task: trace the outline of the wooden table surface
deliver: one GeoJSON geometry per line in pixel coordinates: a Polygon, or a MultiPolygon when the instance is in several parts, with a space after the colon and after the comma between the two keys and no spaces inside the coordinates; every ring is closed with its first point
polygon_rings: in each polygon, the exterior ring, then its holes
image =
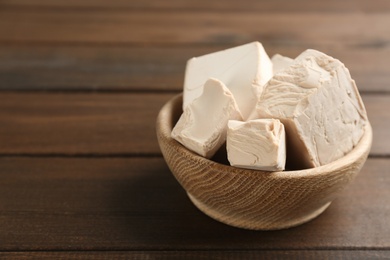
{"type": "Polygon", "coordinates": [[[300,259],[365,259],[390,258],[390,4],[387,0],[328,1],[288,0],[263,1],[247,0],[221,2],[201,0],[142,1],[104,0],[0,0],[0,258],[20,259],[24,258],[101,259],[121,258],[150,259],[216,258],[220,259],[277,258],[285,257],[300,259]],[[237,229],[212,220],[194,207],[167,167],[161,155],[155,134],[155,120],[161,105],[182,90],[186,60],[192,57],[251,42],[261,41],[270,55],[277,53],[293,57],[308,48],[318,49],[344,62],[357,82],[374,130],[374,140],[370,156],[361,172],[322,215],[307,224],[286,230],[262,232],[237,229]]]}

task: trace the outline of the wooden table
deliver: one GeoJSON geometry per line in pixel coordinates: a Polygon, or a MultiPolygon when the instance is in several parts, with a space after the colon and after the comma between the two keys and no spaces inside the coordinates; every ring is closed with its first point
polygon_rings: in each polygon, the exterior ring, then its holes
{"type": "Polygon", "coordinates": [[[202,0],[190,1],[57,0],[0,0],[0,258],[20,259],[24,257],[78,259],[132,258],[147,259],[220,258],[267,258],[327,259],[341,258],[360,259],[390,258],[390,2],[386,0],[329,1],[287,0],[263,1],[248,0],[219,2],[202,0]],[[160,153],[155,134],[155,119],[161,106],[182,89],[186,59],[256,40],[261,41],[270,55],[277,53],[294,57],[307,48],[318,49],[342,60],[350,70],[359,87],[374,129],[374,140],[369,159],[358,177],[321,216],[304,225],[286,230],[268,232],[241,230],[216,222],[196,209],[169,171],[160,153]]]}

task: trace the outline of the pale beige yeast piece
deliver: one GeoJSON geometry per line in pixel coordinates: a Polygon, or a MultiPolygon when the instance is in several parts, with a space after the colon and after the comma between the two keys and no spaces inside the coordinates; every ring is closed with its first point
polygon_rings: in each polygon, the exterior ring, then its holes
{"type": "Polygon", "coordinates": [[[229,120],[228,125],[227,138],[226,142],[228,159],[231,165],[236,167],[243,168],[267,171],[281,171],[285,169],[286,153],[285,132],[283,124],[278,119],[258,119],[244,122],[235,120],[229,120]]]}
{"type": "Polygon", "coordinates": [[[363,135],[367,117],[365,109],[354,81],[351,77],[349,71],[340,61],[320,52],[313,50],[308,50],[298,56],[290,67],[276,74],[267,84],[257,104],[255,118],[276,118],[282,121],[286,129],[288,149],[287,157],[290,162],[295,162],[297,168],[309,168],[327,164],[340,158],[353,149],[363,135]]]}
{"type": "Polygon", "coordinates": [[[294,61],[294,59],[284,56],[283,56],[279,54],[274,54],[271,59],[273,66],[273,73],[275,74],[289,67],[294,61]]]}
{"type": "Polygon", "coordinates": [[[207,158],[211,158],[226,140],[227,124],[230,119],[242,120],[241,114],[232,94],[226,86],[220,81],[216,79],[208,79],[204,85],[204,89],[202,95],[196,99],[184,109],[184,111],[172,132],[172,137],[189,149],[207,158]]]}
{"type": "Polygon", "coordinates": [[[272,77],[273,73],[272,63],[260,42],[254,42],[243,45],[197,57],[188,60],[185,73],[183,109],[185,108],[193,101],[203,93],[203,85],[206,80],[210,78],[216,78],[223,82],[232,93],[245,120],[253,110],[256,104],[257,98],[261,93],[263,85],[272,77]]]}

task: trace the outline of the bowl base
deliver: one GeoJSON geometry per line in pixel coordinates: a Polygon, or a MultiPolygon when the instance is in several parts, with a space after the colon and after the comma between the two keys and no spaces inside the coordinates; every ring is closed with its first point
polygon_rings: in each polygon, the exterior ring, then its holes
{"type": "Polygon", "coordinates": [[[277,230],[289,228],[303,224],[315,218],[325,211],[332,202],[329,202],[315,210],[299,218],[293,219],[289,219],[285,221],[281,221],[277,223],[270,223],[259,220],[258,221],[251,219],[252,220],[247,220],[243,218],[232,217],[221,213],[214,210],[210,208],[192,196],[191,194],[187,193],[188,196],[192,203],[201,211],[208,216],[218,221],[228,225],[240,228],[248,229],[253,230],[277,230]]]}

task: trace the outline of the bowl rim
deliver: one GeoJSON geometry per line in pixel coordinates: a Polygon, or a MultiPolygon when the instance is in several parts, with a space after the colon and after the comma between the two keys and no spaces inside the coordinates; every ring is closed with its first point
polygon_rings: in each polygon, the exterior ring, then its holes
{"type": "Polygon", "coordinates": [[[173,121],[173,111],[177,106],[182,104],[183,93],[180,93],[168,100],[161,109],[157,118],[156,130],[162,138],[166,140],[169,145],[174,147],[176,150],[189,159],[196,161],[201,165],[208,165],[217,171],[225,174],[226,172],[245,175],[254,175],[263,178],[287,178],[318,177],[325,174],[343,169],[349,166],[361,158],[366,159],[371,148],[373,135],[370,122],[367,120],[364,133],[357,145],[348,153],[343,157],[328,164],[313,168],[299,170],[285,171],[277,171],[273,172],[250,169],[240,168],[229,165],[222,164],[199,155],[191,151],[171,137],[171,132],[176,122],[171,125],[166,122],[173,121]]]}

